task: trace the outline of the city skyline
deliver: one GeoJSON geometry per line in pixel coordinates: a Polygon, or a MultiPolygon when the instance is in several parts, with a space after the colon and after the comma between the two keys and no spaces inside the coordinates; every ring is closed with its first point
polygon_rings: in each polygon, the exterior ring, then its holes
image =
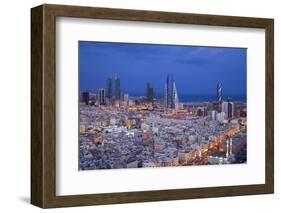
{"type": "Polygon", "coordinates": [[[219,98],[219,102],[229,99],[239,101],[246,101],[246,97],[241,96],[224,94],[222,91],[223,86],[221,82],[217,82],[216,86],[216,90],[213,90],[212,94],[188,94],[184,95],[180,92],[178,93],[175,80],[172,74],[168,73],[166,77],[166,81],[163,84],[164,91],[161,94],[155,93],[153,85],[149,82],[146,83],[145,88],[145,92],[139,93],[122,93],[122,86],[120,78],[119,79],[116,75],[113,79],[112,77],[107,78],[106,83],[100,88],[96,91],[91,91],[87,90],[81,91],[80,89],[80,93],[88,93],[99,94],[100,90],[104,90],[104,96],[108,99],[114,98],[121,99],[125,95],[129,95],[133,97],[146,97],[150,101],[154,100],[157,101],[162,101],[167,102],[167,107],[174,103],[168,103],[171,99],[172,95],[169,94],[175,93],[177,100],[181,99],[182,102],[200,101],[217,102],[219,98]],[[219,93],[220,97],[217,96],[219,93]],[[168,98],[168,94],[170,97],[168,98]],[[217,91],[220,90],[220,92],[217,91]]]}
{"type": "Polygon", "coordinates": [[[240,48],[222,48],[166,45],[130,44],[95,42],[79,42],[79,64],[80,82],[79,105],[79,170],[135,168],[210,165],[238,164],[247,163],[247,111],[246,88],[246,49],[240,48]]]}
{"type": "Polygon", "coordinates": [[[239,99],[246,99],[246,49],[242,48],[195,47],[191,46],[159,45],[117,43],[89,42],[80,41],[79,46],[80,64],[79,62],[80,76],[80,91],[97,91],[101,88],[106,88],[107,81],[110,76],[113,80],[117,76],[121,81],[121,91],[123,94],[128,93],[134,95],[145,95],[147,83],[151,84],[154,90],[155,96],[163,96],[163,86],[167,74],[171,73],[177,83],[178,94],[181,99],[189,99],[184,96],[189,96],[190,100],[195,94],[209,96],[210,99],[216,99],[215,87],[219,81],[224,87],[224,98],[230,96],[239,99]],[[130,60],[122,59],[128,55],[130,60]],[[163,69],[162,62],[167,66],[163,69]],[[117,63],[117,59],[120,59],[121,63],[117,63]],[[141,65],[146,69],[140,69],[141,65]],[[174,69],[168,69],[173,65],[174,69]],[[131,65],[136,68],[131,69],[131,65]],[[183,65],[186,69],[181,69],[183,65]],[[107,59],[107,63],[103,62],[107,59]]]}

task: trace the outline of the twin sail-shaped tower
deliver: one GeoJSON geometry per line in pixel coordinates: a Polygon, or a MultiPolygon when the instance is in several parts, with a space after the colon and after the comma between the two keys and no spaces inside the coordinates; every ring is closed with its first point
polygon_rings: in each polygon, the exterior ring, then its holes
{"type": "Polygon", "coordinates": [[[164,90],[164,107],[165,111],[168,111],[170,109],[178,110],[179,108],[179,100],[177,91],[175,82],[172,74],[168,74],[166,80],[164,90]]]}

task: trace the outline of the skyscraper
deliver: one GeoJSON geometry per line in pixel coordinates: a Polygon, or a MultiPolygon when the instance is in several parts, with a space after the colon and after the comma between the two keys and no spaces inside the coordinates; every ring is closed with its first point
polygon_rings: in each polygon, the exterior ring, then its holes
{"type": "Polygon", "coordinates": [[[166,81],[166,88],[167,92],[166,90],[167,96],[167,106],[169,109],[170,105],[170,77],[168,73],[166,81]]]}
{"type": "Polygon", "coordinates": [[[120,79],[116,77],[115,78],[115,98],[116,100],[120,100],[121,96],[121,90],[120,79]]]}
{"type": "Polygon", "coordinates": [[[170,84],[169,82],[170,88],[170,108],[174,109],[173,108],[175,107],[174,98],[174,93],[173,95],[174,91],[174,81],[173,76],[171,73],[170,84]]]}
{"type": "Polygon", "coordinates": [[[223,101],[221,105],[221,110],[223,113],[224,111],[227,116],[228,112],[228,102],[227,101],[223,101]]]}
{"type": "Polygon", "coordinates": [[[165,85],[164,90],[164,108],[167,109],[169,108],[174,109],[179,109],[179,100],[177,91],[175,82],[173,76],[168,74],[167,76],[165,85]]]}
{"type": "Polygon", "coordinates": [[[124,106],[126,109],[129,105],[129,94],[124,94],[124,106]]]}
{"type": "Polygon", "coordinates": [[[83,102],[88,105],[89,103],[89,92],[82,92],[82,102],[83,102]]]}
{"type": "Polygon", "coordinates": [[[112,78],[108,78],[107,80],[107,84],[106,93],[107,98],[111,100],[112,98],[112,78]]]}
{"type": "Polygon", "coordinates": [[[220,112],[222,111],[222,85],[221,83],[217,83],[217,111],[220,112]]]}
{"type": "Polygon", "coordinates": [[[153,102],[154,96],[154,91],[150,83],[147,83],[146,87],[147,99],[148,102],[153,102]]]}
{"type": "Polygon", "coordinates": [[[170,84],[169,79],[169,73],[166,78],[166,80],[164,88],[164,108],[166,112],[170,106],[170,94],[169,96],[170,92],[169,82],[170,84]]]}
{"type": "Polygon", "coordinates": [[[228,111],[227,115],[228,119],[232,119],[234,116],[234,103],[229,100],[228,101],[228,111]]]}
{"type": "Polygon", "coordinates": [[[164,108],[165,113],[168,109],[168,98],[167,87],[167,83],[165,83],[164,90],[164,99],[163,97],[164,101],[164,104],[163,102],[164,108]]]}
{"type": "Polygon", "coordinates": [[[175,81],[173,81],[172,94],[172,108],[178,110],[179,108],[179,100],[177,91],[175,81]]]}
{"type": "Polygon", "coordinates": [[[99,88],[98,98],[100,106],[101,105],[105,105],[106,102],[105,101],[106,96],[105,95],[105,89],[101,88],[100,90],[99,88]]]}
{"type": "Polygon", "coordinates": [[[226,100],[228,101],[223,101],[222,104],[222,113],[223,111],[228,119],[232,119],[234,116],[234,104],[231,100],[231,99],[226,100]]]}

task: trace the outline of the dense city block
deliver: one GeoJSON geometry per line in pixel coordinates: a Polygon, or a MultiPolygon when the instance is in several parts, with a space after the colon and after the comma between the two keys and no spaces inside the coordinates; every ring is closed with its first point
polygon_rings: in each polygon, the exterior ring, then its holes
{"type": "Polygon", "coordinates": [[[145,96],[135,96],[121,92],[121,81],[118,77],[106,79],[105,86],[97,91],[80,91],[79,116],[79,160],[79,170],[130,168],[152,167],[227,164],[246,163],[247,141],[247,109],[245,101],[228,98],[224,99],[222,95],[223,85],[219,83],[213,87],[217,97],[212,101],[181,101],[178,95],[175,81],[172,75],[168,75],[163,85],[164,90],[162,94],[158,96],[154,93],[153,85],[148,82],[143,89],[145,96]]]}

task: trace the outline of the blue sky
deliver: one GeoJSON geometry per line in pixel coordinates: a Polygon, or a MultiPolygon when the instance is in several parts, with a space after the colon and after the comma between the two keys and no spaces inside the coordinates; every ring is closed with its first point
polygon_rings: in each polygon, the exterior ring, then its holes
{"type": "Polygon", "coordinates": [[[147,81],[151,83],[156,93],[163,94],[165,79],[168,73],[172,73],[176,82],[177,88],[179,95],[192,95],[196,94],[205,95],[215,95],[216,91],[216,83],[220,81],[223,85],[223,94],[226,96],[235,96],[246,97],[246,64],[247,50],[243,48],[207,47],[169,45],[145,44],[113,43],[109,42],[93,42],[79,41],[79,63],[80,91],[96,91],[100,88],[106,88],[106,79],[117,75],[121,81],[121,89],[123,93],[136,94],[140,94],[145,95],[147,81]]]}

